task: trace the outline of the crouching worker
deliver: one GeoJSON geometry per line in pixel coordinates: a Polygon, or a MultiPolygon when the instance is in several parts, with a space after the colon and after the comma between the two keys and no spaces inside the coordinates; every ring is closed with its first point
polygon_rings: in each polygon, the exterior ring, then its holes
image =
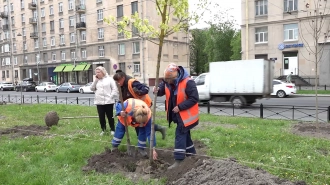
{"type": "MultiPolygon", "coordinates": [[[[138,150],[141,155],[145,157],[147,156],[146,143],[147,138],[150,145],[151,126],[152,122],[151,117],[151,111],[147,104],[143,101],[138,99],[130,98],[124,101],[124,112],[122,109],[121,103],[116,103],[116,114],[118,118],[118,123],[117,123],[114,136],[112,140],[112,145],[113,151],[119,150],[117,149],[122,140],[125,134],[125,118],[128,126],[132,126],[139,130],[138,135],[138,150]]],[[[157,158],[157,153],[154,147],[153,152],[153,159],[156,160],[157,158]]],[[[156,138],[154,137],[153,147],[157,146],[156,145],[156,138]]]]}

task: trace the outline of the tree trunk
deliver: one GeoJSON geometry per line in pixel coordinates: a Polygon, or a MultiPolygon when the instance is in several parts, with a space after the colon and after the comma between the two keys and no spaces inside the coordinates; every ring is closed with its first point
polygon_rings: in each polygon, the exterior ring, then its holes
{"type": "Polygon", "coordinates": [[[319,39],[318,30],[318,18],[316,18],[315,25],[314,33],[315,43],[315,112],[316,110],[315,115],[317,131],[319,129],[318,120],[318,87],[318,74],[317,76],[318,68],[318,37],[319,39]]]}

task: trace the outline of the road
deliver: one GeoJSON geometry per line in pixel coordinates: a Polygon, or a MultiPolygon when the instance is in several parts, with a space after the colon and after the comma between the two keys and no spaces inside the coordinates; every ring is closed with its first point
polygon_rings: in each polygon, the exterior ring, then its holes
{"type": "MultiPolygon", "coordinates": [[[[240,109],[234,109],[228,104],[211,103],[210,110],[210,114],[220,115],[254,117],[260,117],[260,104],[263,104],[263,118],[282,119],[292,119],[310,121],[315,120],[315,97],[303,97],[293,96],[291,97],[281,99],[279,98],[261,99],[251,106],[240,109]]],[[[72,104],[78,104],[88,106],[93,106],[93,102],[94,94],[65,93],[47,92],[48,93],[40,92],[23,92],[24,98],[24,103],[37,103],[72,104]]],[[[319,108],[320,106],[319,117],[320,121],[327,121],[327,109],[330,105],[330,97],[319,97],[319,108]]],[[[21,99],[21,93],[13,91],[0,91],[0,101],[8,101],[9,97],[12,102],[20,103],[21,99]]],[[[164,106],[165,97],[157,97],[157,110],[165,110],[165,104],[164,106]]],[[[200,105],[200,112],[207,113],[208,111],[207,105],[200,105]]],[[[151,92],[150,95],[153,99],[153,95],[151,92]]]]}

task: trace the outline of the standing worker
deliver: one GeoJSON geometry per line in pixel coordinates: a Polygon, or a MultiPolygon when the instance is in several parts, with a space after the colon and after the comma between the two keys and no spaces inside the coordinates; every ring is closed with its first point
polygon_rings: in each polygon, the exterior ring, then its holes
{"type": "MultiPolygon", "coordinates": [[[[152,101],[149,95],[148,96],[149,91],[149,87],[144,84],[141,83],[135,79],[127,75],[122,71],[121,70],[117,70],[115,76],[114,74],[113,78],[121,87],[123,101],[127,100],[129,98],[133,98],[140,99],[143,101],[151,108],[152,104],[152,101]]],[[[166,135],[166,127],[163,127],[159,125],[155,124],[155,131],[159,131],[162,135],[162,139],[165,139],[166,135]]],[[[137,136],[139,131],[137,128],[136,130],[137,136]]]]}
{"type": "Polygon", "coordinates": [[[192,154],[196,154],[196,152],[191,136],[190,130],[198,125],[199,119],[199,109],[198,105],[199,97],[196,85],[196,83],[187,76],[189,76],[186,70],[181,66],[172,63],[167,66],[164,72],[164,81],[160,83],[158,87],[154,89],[154,93],[157,93],[157,96],[161,96],[166,95],[166,108],[169,127],[172,121],[177,124],[175,135],[175,144],[174,153],[175,163],[167,169],[172,169],[180,165],[180,163],[184,160],[186,156],[191,156],[192,154]]]}
{"type": "MultiPolygon", "coordinates": [[[[123,102],[124,107],[124,111],[122,111],[122,107],[121,103],[116,103],[116,114],[118,117],[118,123],[116,127],[116,131],[112,140],[112,151],[116,151],[121,141],[125,134],[125,120],[128,125],[134,127],[139,130],[138,135],[138,150],[141,155],[145,157],[147,156],[146,147],[146,141],[148,137],[150,144],[151,124],[151,111],[147,104],[143,101],[139,99],[130,98],[123,102]]],[[[156,143],[156,139],[154,136],[153,147],[153,159],[156,160],[157,158],[157,153],[155,149],[156,143]]]]}
{"type": "Polygon", "coordinates": [[[291,77],[293,73],[292,71],[289,75],[287,75],[286,79],[287,83],[293,83],[291,81],[291,77]]]}
{"type": "Polygon", "coordinates": [[[95,77],[93,82],[90,88],[95,94],[94,103],[96,105],[98,113],[100,123],[102,131],[100,135],[104,135],[106,131],[106,121],[105,116],[107,116],[110,128],[111,130],[109,134],[114,135],[115,128],[113,114],[113,109],[115,101],[116,96],[118,96],[118,90],[114,80],[110,77],[109,76],[105,68],[101,66],[98,66],[95,70],[95,77]]]}

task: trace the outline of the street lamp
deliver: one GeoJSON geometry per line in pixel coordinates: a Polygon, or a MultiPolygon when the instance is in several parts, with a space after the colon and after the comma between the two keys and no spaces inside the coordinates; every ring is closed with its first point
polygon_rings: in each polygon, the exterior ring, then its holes
{"type": "MultiPolygon", "coordinates": [[[[20,88],[21,90],[21,94],[20,92],[21,96],[21,105],[23,103],[22,99],[23,99],[22,91],[23,92],[22,86],[22,82],[21,80],[20,88]]],[[[24,47],[22,43],[23,54],[23,64],[24,62],[24,48],[23,47],[24,47]]],[[[23,36],[19,33],[16,35],[19,37],[23,36]]],[[[16,84],[16,86],[17,86],[17,85],[16,84]]]]}

